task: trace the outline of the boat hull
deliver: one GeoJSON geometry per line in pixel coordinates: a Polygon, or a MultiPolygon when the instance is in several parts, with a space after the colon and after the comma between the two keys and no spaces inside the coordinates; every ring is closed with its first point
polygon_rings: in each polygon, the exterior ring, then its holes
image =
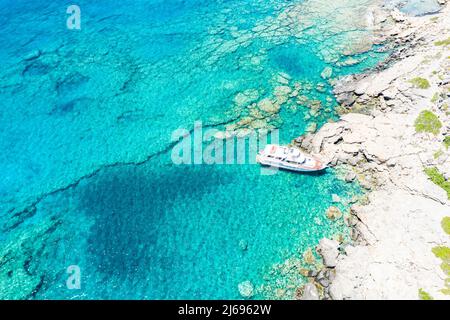
{"type": "Polygon", "coordinates": [[[258,154],[257,158],[257,162],[264,166],[272,167],[295,172],[320,172],[325,170],[327,166],[323,166],[316,168],[314,168],[304,167],[300,165],[291,165],[286,163],[280,162],[275,161],[270,158],[264,157],[258,154]]]}

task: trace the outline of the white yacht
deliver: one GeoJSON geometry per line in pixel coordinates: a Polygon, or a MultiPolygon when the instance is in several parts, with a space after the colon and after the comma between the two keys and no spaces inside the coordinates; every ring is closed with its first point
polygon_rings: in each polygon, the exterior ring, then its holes
{"type": "Polygon", "coordinates": [[[268,166],[275,167],[287,170],[301,172],[315,172],[324,170],[327,166],[325,165],[319,160],[314,157],[301,152],[298,148],[275,145],[266,145],[264,150],[259,153],[256,161],[263,165],[268,166]]]}

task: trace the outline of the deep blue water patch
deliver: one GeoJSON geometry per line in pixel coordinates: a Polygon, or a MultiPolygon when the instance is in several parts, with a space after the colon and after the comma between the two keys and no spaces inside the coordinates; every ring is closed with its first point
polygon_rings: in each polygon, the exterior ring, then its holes
{"type": "MultiPolygon", "coordinates": [[[[335,193],[344,198],[352,196],[356,191],[352,186],[339,183],[332,173],[310,176],[280,172],[274,176],[262,176],[257,166],[173,166],[166,162],[151,162],[138,166],[119,166],[104,170],[95,176],[84,181],[64,195],[46,198],[33,218],[44,221],[55,215],[66,225],[55,231],[53,236],[64,239],[46,246],[54,256],[53,269],[45,270],[42,257],[30,257],[33,265],[56,283],[37,294],[36,298],[75,297],[114,299],[126,298],[177,299],[239,299],[238,284],[249,279],[257,286],[270,284],[282,289],[278,277],[270,276],[273,265],[300,254],[297,250],[314,244],[323,235],[331,236],[341,228],[325,218],[324,211],[332,202],[330,194],[335,193]],[[71,292],[64,288],[65,274],[54,274],[62,262],[80,265],[83,271],[83,287],[81,291],[71,292]],[[57,215],[50,208],[59,208],[57,215]],[[319,206],[317,202],[318,197],[322,199],[319,206]]],[[[257,297],[267,297],[261,293],[257,297]]]]}
{"type": "Polygon", "coordinates": [[[320,75],[326,66],[326,63],[319,58],[314,50],[307,45],[291,44],[280,46],[278,46],[270,51],[269,56],[275,68],[280,69],[298,79],[307,80],[316,80],[320,79],[320,75]]]}

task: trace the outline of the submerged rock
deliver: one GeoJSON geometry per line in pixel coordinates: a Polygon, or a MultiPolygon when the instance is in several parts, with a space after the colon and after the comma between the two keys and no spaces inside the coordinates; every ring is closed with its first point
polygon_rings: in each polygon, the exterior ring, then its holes
{"type": "Polygon", "coordinates": [[[327,92],[326,91],[326,84],[322,83],[318,83],[316,86],[316,91],[320,92],[321,93],[327,92]]]}
{"type": "Polygon", "coordinates": [[[249,250],[248,249],[248,242],[245,240],[240,240],[239,245],[240,249],[243,251],[249,250]]]}
{"type": "Polygon", "coordinates": [[[315,133],[317,130],[318,126],[316,122],[313,122],[311,123],[307,126],[306,131],[308,133],[315,133]]]}
{"type": "Polygon", "coordinates": [[[331,220],[336,220],[342,217],[342,213],[339,208],[335,207],[336,206],[332,206],[330,207],[329,207],[326,213],[327,217],[331,220]]]}
{"type": "Polygon", "coordinates": [[[253,284],[249,281],[244,281],[238,285],[238,289],[240,294],[243,298],[248,298],[246,299],[253,297],[254,293],[254,288],[253,284]]]}
{"type": "Polygon", "coordinates": [[[271,100],[267,98],[262,100],[258,103],[258,108],[263,111],[267,113],[272,114],[278,113],[280,109],[280,105],[277,104],[271,101],[271,100]]]}
{"type": "Polygon", "coordinates": [[[341,198],[336,194],[332,194],[332,202],[336,203],[340,203],[341,202],[341,198]]]}
{"type": "Polygon", "coordinates": [[[288,74],[284,73],[279,73],[276,78],[276,81],[281,84],[286,85],[288,85],[291,79],[291,78],[288,74]]]}
{"type": "Polygon", "coordinates": [[[333,72],[333,69],[331,67],[327,67],[322,71],[321,76],[324,79],[328,79],[332,76],[333,72]]]}
{"type": "Polygon", "coordinates": [[[314,255],[311,249],[308,249],[303,255],[304,262],[307,264],[314,264],[316,260],[315,259],[314,255]]]}
{"type": "Polygon", "coordinates": [[[39,49],[35,49],[37,50],[34,50],[30,52],[26,55],[24,56],[24,60],[28,61],[36,59],[40,57],[41,55],[41,51],[39,49]]]}
{"type": "Polygon", "coordinates": [[[248,89],[243,92],[239,93],[235,96],[234,101],[235,102],[237,106],[245,106],[255,101],[259,98],[259,94],[258,90],[254,89],[248,89]]]}
{"type": "Polygon", "coordinates": [[[279,289],[279,288],[275,290],[275,295],[278,299],[282,299],[286,294],[286,290],[282,289],[279,289]]]}
{"type": "Polygon", "coordinates": [[[225,131],[221,131],[217,132],[214,136],[215,138],[220,140],[224,140],[228,139],[232,137],[232,134],[229,132],[227,131],[223,132],[225,131]]]}
{"type": "Polygon", "coordinates": [[[288,86],[277,86],[274,90],[275,95],[278,96],[288,96],[292,91],[292,89],[288,86]]]}
{"type": "Polygon", "coordinates": [[[253,129],[263,129],[268,127],[268,124],[266,120],[262,119],[257,119],[250,123],[250,127],[253,129]]]}

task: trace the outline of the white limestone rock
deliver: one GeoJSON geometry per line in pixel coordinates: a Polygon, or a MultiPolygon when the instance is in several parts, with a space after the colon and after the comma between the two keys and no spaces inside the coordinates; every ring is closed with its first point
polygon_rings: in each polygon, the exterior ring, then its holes
{"type": "Polygon", "coordinates": [[[309,283],[304,286],[303,291],[302,298],[301,296],[300,300],[320,300],[320,296],[316,286],[312,283],[309,283]]]}
{"type": "Polygon", "coordinates": [[[337,263],[337,259],[339,255],[339,244],[337,241],[328,239],[326,238],[322,238],[324,239],[320,240],[319,245],[317,250],[321,255],[323,259],[324,265],[329,268],[333,268],[335,267],[337,263]]]}

